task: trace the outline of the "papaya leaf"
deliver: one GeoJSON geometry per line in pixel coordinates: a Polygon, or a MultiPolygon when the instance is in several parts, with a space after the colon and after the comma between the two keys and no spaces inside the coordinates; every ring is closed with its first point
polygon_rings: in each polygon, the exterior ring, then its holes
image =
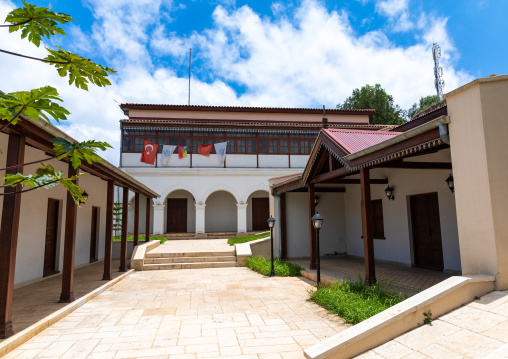
{"type": "Polygon", "coordinates": [[[21,30],[21,39],[26,38],[38,47],[39,47],[43,36],[50,38],[51,35],[65,35],[64,30],[57,25],[66,23],[74,20],[69,15],[55,12],[50,10],[52,8],[38,7],[21,0],[25,7],[12,10],[7,16],[5,20],[6,23],[10,23],[9,30],[10,33],[21,30]]]}
{"type": "Polygon", "coordinates": [[[70,142],[62,138],[55,138],[50,141],[53,143],[53,149],[57,155],[57,159],[60,160],[66,157],[70,157],[73,167],[77,169],[83,160],[90,164],[96,162],[104,164],[104,162],[101,157],[96,154],[97,149],[104,151],[108,148],[113,148],[108,143],[92,140],[79,143],[79,142],[70,143],[70,142]]]}
{"type": "Polygon", "coordinates": [[[68,118],[65,116],[71,113],[54,101],[62,101],[56,89],[50,86],[46,86],[37,89],[33,89],[29,91],[23,91],[4,94],[0,94],[0,120],[12,121],[14,125],[21,120],[20,114],[28,117],[33,120],[38,121],[41,116],[49,122],[52,117],[57,123],[68,118]]]}
{"type": "Polygon", "coordinates": [[[46,48],[50,54],[44,59],[56,67],[60,76],[63,77],[69,75],[69,84],[72,85],[74,83],[77,88],[88,90],[88,84],[89,82],[100,87],[111,85],[111,82],[107,79],[108,73],[117,73],[114,70],[95,63],[90,60],[62,49],[63,48],[58,47],[59,50],[54,50],[46,48]]]}

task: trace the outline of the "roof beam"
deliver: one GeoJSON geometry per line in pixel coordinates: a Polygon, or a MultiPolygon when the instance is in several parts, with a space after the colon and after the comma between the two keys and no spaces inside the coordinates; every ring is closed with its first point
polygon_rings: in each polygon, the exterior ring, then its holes
{"type": "Polygon", "coordinates": [[[452,163],[446,162],[415,162],[398,161],[394,162],[389,162],[377,164],[373,167],[386,168],[394,168],[415,169],[437,169],[452,170],[452,163]]]}

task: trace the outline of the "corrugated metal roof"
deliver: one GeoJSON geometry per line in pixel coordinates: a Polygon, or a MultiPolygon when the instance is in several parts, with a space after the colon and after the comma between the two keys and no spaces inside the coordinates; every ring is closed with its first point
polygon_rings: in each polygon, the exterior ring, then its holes
{"type": "Polygon", "coordinates": [[[329,137],[335,141],[350,154],[360,151],[371,146],[375,145],[400,134],[399,132],[372,131],[358,130],[330,129],[325,129],[324,131],[329,137]]]}

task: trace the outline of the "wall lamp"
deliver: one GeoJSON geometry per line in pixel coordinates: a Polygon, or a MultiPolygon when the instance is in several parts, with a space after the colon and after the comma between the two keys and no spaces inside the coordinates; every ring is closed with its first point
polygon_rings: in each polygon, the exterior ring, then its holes
{"type": "Polygon", "coordinates": [[[317,195],[315,195],[314,198],[315,207],[319,206],[318,205],[319,200],[319,196],[317,195]]]}
{"type": "Polygon", "coordinates": [[[451,173],[448,178],[445,180],[448,186],[452,193],[454,193],[454,179],[451,173]]]}
{"type": "Polygon", "coordinates": [[[395,196],[394,198],[394,190],[389,184],[385,190],[386,195],[389,200],[394,200],[395,196]]]}
{"type": "Polygon", "coordinates": [[[79,204],[83,204],[86,203],[87,199],[88,201],[88,197],[89,197],[87,192],[85,191],[83,191],[81,195],[82,195],[82,196],[85,201],[83,201],[79,200],[79,204]]]}

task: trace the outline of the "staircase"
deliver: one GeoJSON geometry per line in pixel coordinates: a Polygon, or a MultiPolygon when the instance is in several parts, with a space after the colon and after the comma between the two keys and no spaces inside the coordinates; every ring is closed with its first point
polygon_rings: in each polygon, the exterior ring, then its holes
{"type": "Polygon", "coordinates": [[[146,253],[143,266],[143,270],[159,270],[182,269],[211,268],[237,267],[235,249],[229,251],[209,252],[192,252],[170,253],[146,253]]]}

